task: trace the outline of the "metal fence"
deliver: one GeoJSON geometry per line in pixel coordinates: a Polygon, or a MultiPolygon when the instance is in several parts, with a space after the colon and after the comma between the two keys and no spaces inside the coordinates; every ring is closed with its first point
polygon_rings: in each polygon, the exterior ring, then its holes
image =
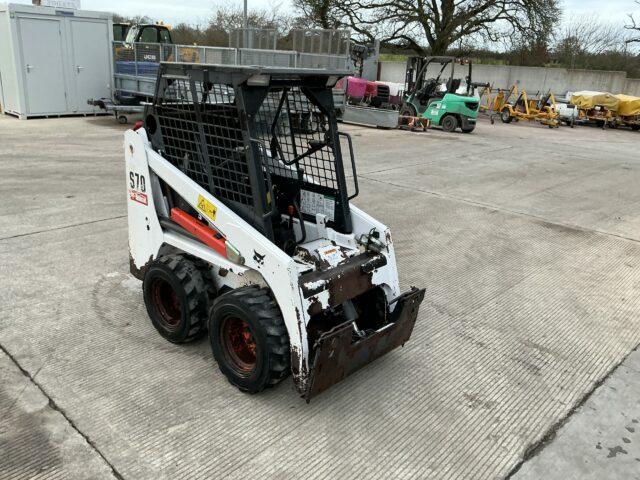
{"type": "Polygon", "coordinates": [[[350,30],[320,29],[293,29],[290,34],[293,39],[293,50],[303,53],[330,55],[337,55],[348,56],[350,53],[350,30]]]}
{"type": "Polygon", "coordinates": [[[233,29],[229,35],[229,47],[236,48],[245,48],[269,50],[276,50],[278,36],[276,29],[263,29],[250,27],[246,29],[244,28],[233,29]]]}

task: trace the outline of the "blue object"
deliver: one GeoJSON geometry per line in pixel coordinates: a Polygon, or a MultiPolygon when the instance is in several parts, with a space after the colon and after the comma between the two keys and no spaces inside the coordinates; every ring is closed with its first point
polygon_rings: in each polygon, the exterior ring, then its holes
{"type": "Polygon", "coordinates": [[[120,61],[115,61],[115,74],[134,75],[156,77],[159,67],[159,63],[151,62],[120,61]],[[137,65],[137,71],[135,70],[137,65]]]}

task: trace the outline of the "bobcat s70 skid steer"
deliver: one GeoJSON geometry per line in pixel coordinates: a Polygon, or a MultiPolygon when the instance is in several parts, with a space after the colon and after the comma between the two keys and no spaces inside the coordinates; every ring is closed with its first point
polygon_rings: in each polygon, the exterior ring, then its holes
{"type": "Polygon", "coordinates": [[[338,79],[349,72],[302,69],[163,63],[159,72],[154,103],[146,108],[144,124],[125,133],[126,170],[131,274],[142,280],[144,301],[154,327],[170,342],[187,342],[208,333],[215,360],[228,380],[243,391],[258,392],[279,382],[291,372],[297,389],[307,400],[393,349],[406,343],[412,332],[425,290],[400,292],[392,239],[388,227],[349,203],[358,191],[351,137],[338,131],[331,89],[338,79]],[[344,165],[342,149],[348,149],[349,162],[344,165]]]}

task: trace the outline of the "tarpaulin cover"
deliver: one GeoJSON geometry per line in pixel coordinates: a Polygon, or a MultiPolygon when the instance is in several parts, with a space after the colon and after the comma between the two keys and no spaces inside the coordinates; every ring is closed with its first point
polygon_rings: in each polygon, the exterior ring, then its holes
{"type": "Polygon", "coordinates": [[[640,115],[640,97],[631,96],[622,94],[618,94],[620,95],[616,95],[620,103],[619,102],[618,114],[625,117],[629,116],[633,116],[640,115]]]}
{"type": "Polygon", "coordinates": [[[580,109],[590,109],[596,106],[601,106],[613,111],[617,111],[620,101],[616,96],[610,93],[602,92],[582,91],[573,93],[570,101],[580,109]]]}

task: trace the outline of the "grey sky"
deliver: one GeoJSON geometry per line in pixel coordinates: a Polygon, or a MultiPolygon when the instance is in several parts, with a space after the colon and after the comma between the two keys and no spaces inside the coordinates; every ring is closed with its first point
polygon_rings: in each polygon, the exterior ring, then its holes
{"type": "MultiPolygon", "coordinates": [[[[242,0],[82,0],[83,9],[111,11],[125,15],[147,15],[158,20],[163,20],[171,24],[182,22],[203,24],[216,4],[225,4],[242,6],[242,0]]],[[[564,0],[565,12],[564,21],[574,15],[594,15],[601,19],[624,23],[627,13],[635,12],[640,18],[640,7],[632,0],[564,0]]],[[[283,10],[291,9],[292,0],[249,0],[249,8],[270,8],[277,5],[283,10]]],[[[16,3],[31,3],[31,0],[7,0],[16,3]]]]}

